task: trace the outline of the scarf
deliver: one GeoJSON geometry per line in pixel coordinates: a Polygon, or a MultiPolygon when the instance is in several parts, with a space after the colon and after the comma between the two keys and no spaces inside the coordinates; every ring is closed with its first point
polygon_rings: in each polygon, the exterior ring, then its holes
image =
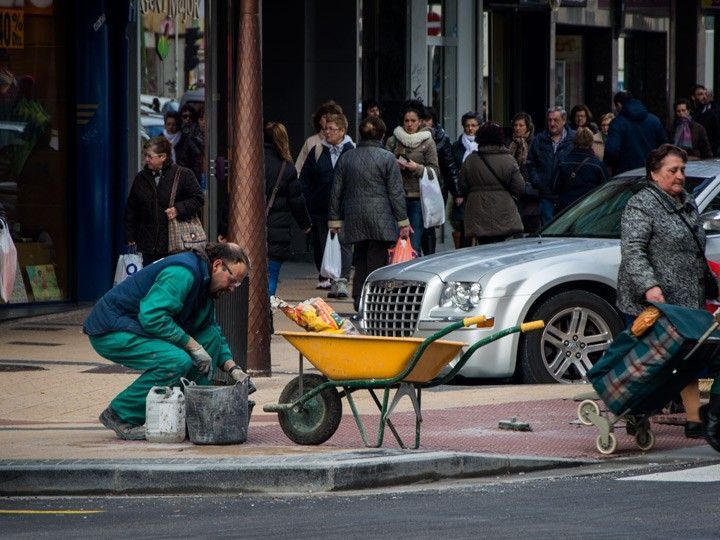
{"type": "Polygon", "coordinates": [[[472,152],[477,151],[478,146],[475,140],[475,136],[469,136],[464,133],[461,136],[461,142],[465,150],[462,160],[463,163],[472,152]]]}
{"type": "Polygon", "coordinates": [[[692,137],[690,127],[690,119],[684,118],[677,121],[674,136],[674,144],[679,147],[690,151],[693,147],[692,142],[692,137]]]}
{"type": "Polygon", "coordinates": [[[174,134],[170,134],[167,130],[163,129],[163,136],[171,143],[172,149],[172,158],[173,162],[176,161],[175,151],[175,147],[179,142],[182,135],[182,131],[179,131],[174,134]]]}
{"type": "Polygon", "coordinates": [[[347,134],[340,143],[336,145],[332,145],[325,140],[322,141],[322,145],[329,149],[331,162],[334,169],[338,159],[342,153],[345,145],[349,142],[352,143],[352,140],[347,134]]]}
{"type": "Polygon", "coordinates": [[[432,134],[430,130],[426,129],[421,129],[420,131],[411,134],[406,132],[402,126],[399,126],[394,129],[393,134],[398,141],[404,146],[412,149],[416,148],[427,140],[432,138],[432,134]]]}

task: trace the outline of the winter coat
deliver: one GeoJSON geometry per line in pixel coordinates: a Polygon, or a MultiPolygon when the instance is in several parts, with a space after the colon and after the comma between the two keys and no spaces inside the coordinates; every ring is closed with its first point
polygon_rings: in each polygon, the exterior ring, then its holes
{"type": "Polygon", "coordinates": [[[630,315],[637,315],[646,307],[645,292],[656,285],[661,288],[667,303],[698,309],[704,305],[705,294],[703,281],[705,262],[691,231],[679,216],[682,215],[691,227],[704,250],[706,238],[694,200],[688,193],[682,193],[683,202],[679,202],[658,188],[652,183],[648,183],[647,187],[636,193],[628,202],[623,212],[621,224],[621,262],[618,275],[618,291],[617,306],[623,312],[630,315]]]}
{"type": "MultiPolygon", "coordinates": [[[[334,168],[328,147],[321,143],[310,149],[307,155],[300,174],[300,180],[307,205],[311,218],[326,221],[331,190],[334,177],[334,168]],[[319,156],[315,149],[317,147],[321,148],[319,156]]],[[[347,138],[343,146],[341,155],[354,147],[353,142],[347,138]]]]}
{"type": "Polygon", "coordinates": [[[354,243],[369,240],[393,242],[398,239],[399,227],[410,225],[407,216],[404,191],[399,166],[393,154],[382,147],[379,141],[361,141],[356,148],[343,154],[337,163],[330,201],[328,228],[338,227],[342,229],[345,242],[354,243]]]}
{"type": "Polygon", "coordinates": [[[440,126],[436,126],[433,130],[433,139],[436,145],[437,154],[440,172],[440,177],[443,195],[446,201],[448,192],[455,197],[458,196],[458,179],[459,169],[453,155],[451,142],[444,129],[440,126]]]}
{"type": "Polygon", "coordinates": [[[146,167],[137,174],[131,187],[126,206],[124,219],[126,240],[137,244],[137,250],[143,254],[154,255],[166,255],[168,251],[168,219],[164,211],[170,206],[170,198],[172,186],[176,172],[179,168],[179,181],[174,206],[177,211],[177,220],[187,221],[196,216],[204,203],[204,197],[194,173],[189,169],[172,163],[162,169],[160,181],[156,186],[151,170],[146,167]]]}
{"type": "Polygon", "coordinates": [[[278,176],[283,162],[272,143],[265,143],[264,148],[266,193],[266,200],[268,204],[277,183],[278,187],[272,206],[266,218],[267,228],[268,258],[283,260],[289,258],[292,233],[291,229],[293,218],[301,230],[306,230],[312,225],[295,167],[291,162],[287,162],[283,174],[278,183],[278,176]]]}
{"type": "Polygon", "coordinates": [[[714,156],[720,155],[720,109],[714,101],[704,107],[698,103],[692,114],[693,120],[704,127],[714,156]]]}
{"type": "Polygon", "coordinates": [[[534,137],[528,151],[527,164],[528,176],[533,188],[537,190],[540,198],[557,199],[554,189],[554,182],[557,170],[557,166],[572,149],[575,132],[565,127],[565,135],[559,144],[557,150],[553,152],[553,144],[549,132],[545,130],[534,137]]]}
{"type": "Polygon", "coordinates": [[[174,148],[175,154],[175,162],[179,165],[192,169],[199,183],[201,176],[203,163],[204,141],[204,134],[201,128],[196,124],[182,126],[180,140],[174,148]]]}
{"type": "MultiPolygon", "coordinates": [[[[704,127],[699,123],[694,121],[690,121],[689,125],[691,136],[692,149],[685,148],[690,159],[709,159],[713,155],[708,136],[704,127]]],[[[679,124],[676,119],[668,129],[668,137],[670,142],[674,143],[676,130],[679,124]]]]}
{"type": "Polygon", "coordinates": [[[579,149],[575,148],[559,163],[557,172],[555,189],[558,194],[558,210],[565,208],[604,182],[608,180],[609,173],[605,164],[596,157],[592,149],[579,149]]]}
{"type": "Polygon", "coordinates": [[[523,193],[525,184],[517,163],[506,147],[488,145],[480,147],[467,158],[460,171],[461,188],[466,195],[464,221],[465,237],[508,236],[523,231],[523,225],[514,198],[523,193]],[[494,175],[483,161],[481,155],[485,157],[495,173],[494,175]]]}
{"type": "Polygon", "coordinates": [[[666,134],[658,118],[647,111],[646,107],[638,100],[633,98],[626,101],[617,117],[612,120],[606,141],[603,160],[612,170],[614,175],[628,170],[644,166],[647,155],[652,150],[667,142],[666,134]]]}
{"type": "Polygon", "coordinates": [[[420,198],[419,181],[423,174],[426,166],[432,169],[436,178],[439,178],[439,166],[436,146],[432,136],[432,131],[427,127],[422,127],[417,133],[409,134],[399,125],[386,143],[386,148],[392,152],[396,158],[401,156],[419,165],[414,172],[407,169],[401,169],[406,198],[420,198]]]}

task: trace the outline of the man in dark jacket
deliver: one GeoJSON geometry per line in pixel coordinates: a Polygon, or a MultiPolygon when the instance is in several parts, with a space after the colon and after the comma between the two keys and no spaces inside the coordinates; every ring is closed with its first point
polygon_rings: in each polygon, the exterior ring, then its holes
{"type": "MultiPolygon", "coordinates": [[[[448,192],[452,195],[455,200],[461,202],[455,204],[461,205],[463,201],[459,194],[458,183],[459,171],[452,150],[452,144],[448,136],[443,128],[438,122],[437,113],[433,107],[426,107],[424,116],[422,119],[426,126],[432,130],[433,138],[436,145],[439,166],[440,168],[440,183],[444,201],[447,202],[448,192]]],[[[436,250],[436,240],[435,227],[425,229],[422,239],[422,250],[423,254],[433,254],[436,250]]]]}
{"type": "Polygon", "coordinates": [[[182,376],[201,384],[209,384],[214,370],[222,369],[238,382],[248,377],[234,361],[228,345],[215,319],[214,298],[239,286],[249,271],[250,262],[243,249],[232,243],[207,243],[204,248],[169,256],[137,272],[106,293],[97,303],[84,323],[83,330],[96,352],[105,358],[142,373],[131,385],[120,393],[100,415],[100,422],[123,440],[145,440],[146,397],[153,386],[177,386],[182,376]]]}
{"type": "MultiPolygon", "coordinates": [[[[306,202],[312,221],[312,235],[314,259],[318,272],[321,267],[328,231],[328,208],[336,164],[342,154],[354,148],[354,143],[346,133],[348,124],[344,114],[326,115],[323,131],[326,139],[310,150],[301,171],[300,178],[306,202]]],[[[350,247],[344,243],[341,236],[342,266],[341,277],[333,282],[319,275],[317,289],[330,289],[329,297],[343,298],[348,296],[347,289],[347,281],[352,267],[352,253],[350,247]]]]}
{"type": "Polygon", "coordinates": [[[535,136],[528,151],[527,168],[529,179],[532,185],[539,192],[539,209],[541,225],[549,223],[552,219],[557,198],[555,190],[555,180],[558,164],[571,150],[575,132],[566,126],[567,112],[561,107],[553,107],[547,110],[547,129],[535,136]]]}
{"type": "Polygon", "coordinates": [[[693,104],[691,112],[693,120],[704,127],[708,137],[713,155],[716,156],[720,155],[720,109],[715,102],[710,102],[707,90],[704,86],[697,84],[693,89],[692,98],[693,104]]]}
{"type": "Polygon", "coordinates": [[[604,182],[609,178],[609,173],[604,163],[597,158],[592,148],[594,140],[592,131],[585,127],[580,127],[576,133],[572,151],[564,157],[558,166],[558,171],[556,181],[556,190],[558,194],[557,212],[568,206],[584,195],[604,182]]]}
{"type": "Polygon", "coordinates": [[[357,148],[349,151],[339,160],[330,199],[328,228],[337,232],[342,231],[347,242],[354,244],[356,264],[352,290],[355,309],[359,310],[359,302],[365,278],[373,271],[387,264],[387,250],[401,236],[408,238],[410,233],[402,178],[398,164],[393,154],[382,147],[382,141],[385,134],[385,123],[378,117],[367,117],[360,124],[361,140],[357,148]]]}
{"type": "Polygon", "coordinates": [[[631,96],[630,92],[624,91],[615,94],[614,103],[618,113],[611,123],[605,145],[604,156],[604,161],[611,169],[613,174],[618,174],[628,170],[645,166],[645,161],[649,152],[667,142],[666,134],[659,119],[647,110],[644,104],[631,96]]]}

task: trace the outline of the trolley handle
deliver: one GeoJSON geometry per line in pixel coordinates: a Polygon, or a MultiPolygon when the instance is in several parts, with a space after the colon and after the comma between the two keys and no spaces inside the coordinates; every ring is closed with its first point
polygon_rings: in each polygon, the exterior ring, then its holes
{"type": "Polygon", "coordinates": [[[537,320],[535,321],[527,322],[520,324],[520,332],[527,332],[544,328],[545,324],[543,320],[537,320]]]}

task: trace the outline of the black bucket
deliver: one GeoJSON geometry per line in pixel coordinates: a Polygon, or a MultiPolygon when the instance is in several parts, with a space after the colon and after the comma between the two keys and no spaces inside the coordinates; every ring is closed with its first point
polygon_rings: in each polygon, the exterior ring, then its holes
{"type": "Polygon", "coordinates": [[[185,392],[186,422],[189,438],[192,443],[202,445],[240,444],[246,442],[250,413],[248,402],[248,379],[230,386],[199,386],[182,378],[182,384],[185,392]]]}

